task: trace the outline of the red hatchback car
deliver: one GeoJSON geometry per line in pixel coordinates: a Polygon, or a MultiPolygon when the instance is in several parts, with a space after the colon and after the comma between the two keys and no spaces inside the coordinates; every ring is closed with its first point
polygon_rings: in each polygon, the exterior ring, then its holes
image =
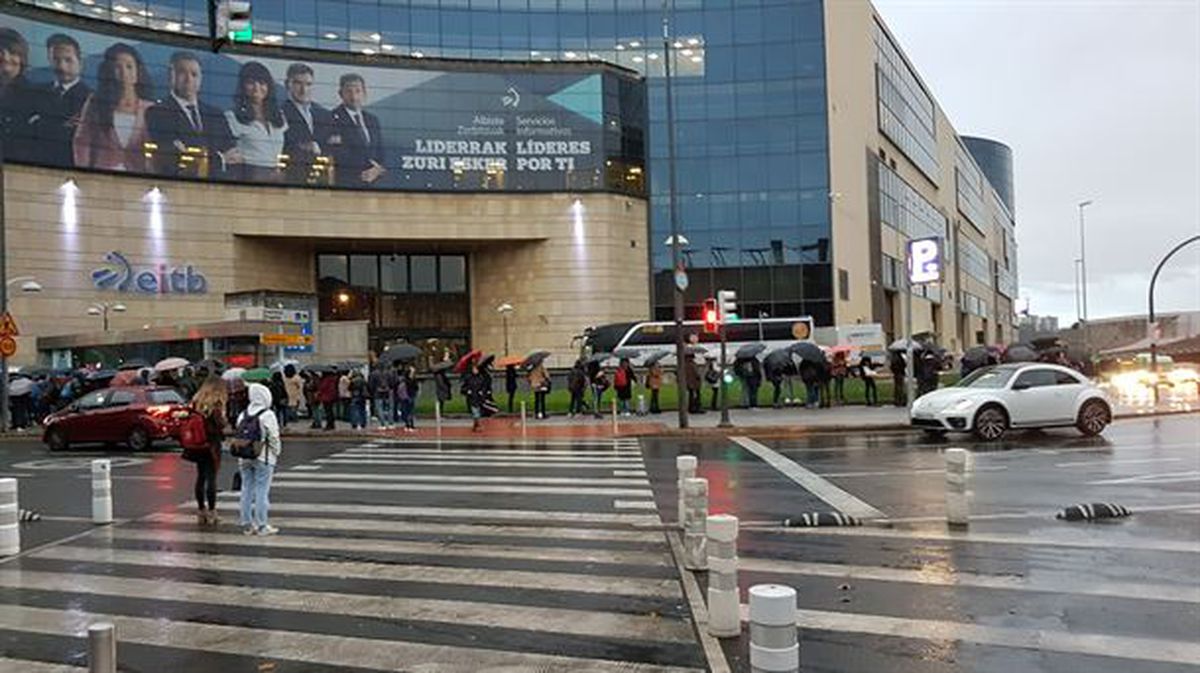
{"type": "Polygon", "coordinates": [[[115,387],[93,391],[66,407],[45,417],[43,440],[51,450],[63,450],[74,444],[90,443],[125,444],[135,451],[146,450],[156,440],[177,438],[180,420],[186,413],[185,401],[175,388],[150,387],[115,387]]]}

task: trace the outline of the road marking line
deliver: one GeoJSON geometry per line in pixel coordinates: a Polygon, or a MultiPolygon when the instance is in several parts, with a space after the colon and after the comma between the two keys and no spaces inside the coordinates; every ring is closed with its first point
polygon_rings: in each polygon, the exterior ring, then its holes
{"type": "Polygon", "coordinates": [[[603,469],[626,468],[634,469],[644,467],[642,461],[618,461],[603,463],[593,463],[546,461],[501,461],[493,462],[446,460],[403,460],[360,458],[324,458],[313,461],[322,465],[364,465],[387,466],[426,467],[472,467],[495,468],[537,468],[560,469],[603,469]]]}
{"type": "MultiPolygon", "coordinates": [[[[658,517],[642,514],[628,513],[539,510],[428,507],[307,502],[300,503],[271,502],[270,512],[316,512],[332,514],[363,515],[374,515],[394,517],[410,517],[424,520],[452,518],[460,518],[478,521],[519,521],[534,524],[557,523],[600,523],[634,525],[645,525],[658,523],[658,517]]],[[[236,512],[238,508],[238,493],[220,492],[217,508],[236,512]]]]}
{"type": "Polygon", "coordinates": [[[611,449],[614,445],[613,440],[584,439],[576,440],[564,440],[532,439],[523,440],[445,439],[426,440],[413,438],[414,439],[383,439],[373,442],[359,445],[359,447],[412,448],[424,447],[428,450],[435,450],[444,445],[455,446],[466,446],[474,448],[487,447],[498,447],[502,449],[520,450],[535,452],[541,447],[568,447],[572,448],[591,447],[598,451],[605,449],[611,449]]]}
{"type": "Polygon", "coordinates": [[[442,557],[471,558],[487,557],[536,561],[569,561],[581,563],[602,563],[653,566],[662,566],[665,562],[665,552],[624,551],[516,545],[426,542],[289,535],[264,537],[258,536],[248,538],[240,533],[195,532],[155,529],[136,529],[121,528],[110,531],[113,539],[152,541],[162,543],[193,543],[221,546],[246,546],[317,551],[337,551],[425,555],[442,557]]]}
{"type": "MultiPolygon", "coordinates": [[[[1115,539],[1098,537],[1093,539],[1073,538],[1042,538],[1021,534],[988,534],[967,532],[963,533],[937,530],[912,530],[873,528],[771,528],[773,532],[796,535],[824,535],[961,542],[1016,545],[1105,549],[1128,549],[1142,551],[1154,551],[1200,553],[1200,543],[1182,541],[1138,539],[1124,536],[1115,539]]],[[[938,517],[938,521],[944,521],[944,517],[938,517]]]]}
{"type": "Polygon", "coordinates": [[[983,575],[974,573],[932,574],[924,570],[844,564],[799,562],[741,556],[739,560],[739,571],[812,576],[943,586],[956,586],[1019,591],[1098,596],[1128,599],[1155,600],[1188,603],[1200,603],[1200,586],[1162,585],[1103,581],[1095,582],[1089,577],[1086,585],[1074,582],[1064,584],[1060,579],[1042,580],[1012,575],[983,575]]]}
{"type": "MultiPolygon", "coordinates": [[[[588,593],[674,598],[681,595],[675,580],[551,572],[383,563],[360,561],[291,559],[221,554],[153,551],[90,547],[60,546],[38,552],[34,557],[58,560],[238,573],[259,573],[292,577],[309,576],[347,580],[368,580],[460,585],[498,588],[539,589],[588,593]]],[[[146,575],[153,576],[153,569],[146,575]]]]}
{"type": "MultiPolygon", "coordinates": [[[[114,480],[148,481],[163,482],[175,481],[175,477],[169,476],[141,475],[126,475],[110,474],[110,478],[114,480]]],[[[76,478],[88,480],[92,478],[90,474],[76,475],[76,478]]]]}
{"type": "Polygon", "coordinates": [[[478,452],[452,451],[410,451],[374,450],[345,450],[331,455],[338,457],[369,457],[403,459],[444,459],[467,460],[486,462],[497,460],[525,459],[529,460],[543,458],[554,460],[569,460],[577,462],[620,462],[641,461],[640,452],[609,452],[602,454],[583,452],[557,452],[545,451],[522,452],[500,451],[478,452]]]}
{"type": "Polygon", "coordinates": [[[1148,459],[1131,459],[1101,460],[1083,461],[1060,463],[1055,464],[1055,468],[1081,467],[1117,465],[1124,464],[1141,464],[1165,462],[1180,462],[1183,458],[1152,458],[1148,459]]]}
{"type": "MultiPolygon", "coordinates": [[[[621,541],[640,542],[661,542],[661,535],[651,532],[597,528],[582,528],[515,525],[473,524],[454,524],[434,521],[420,522],[373,519],[332,518],[279,515],[272,510],[271,521],[281,527],[345,531],[367,531],[387,533],[426,533],[448,535],[506,536],[560,539],[621,541]]],[[[145,519],[152,522],[186,525],[195,523],[194,514],[181,513],[157,513],[145,519]]]]}
{"type": "Polygon", "coordinates": [[[420,662],[424,673],[453,673],[465,670],[562,670],[629,673],[681,671],[688,669],[559,655],[530,654],[478,648],[458,647],[307,632],[297,632],[168,620],[111,614],[4,605],[0,607],[0,622],[13,630],[59,636],[84,637],[88,625],[97,621],[113,622],[122,642],[161,647],[182,648],[198,652],[213,652],[253,657],[262,660],[292,660],[331,668],[356,667],[371,669],[391,669],[399,662],[420,662]]]}
{"type": "Polygon", "coordinates": [[[155,579],[149,580],[116,576],[0,569],[0,586],[12,589],[80,593],[104,596],[135,597],[142,600],[200,603],[239,608],[249,605],[262,609],[392,620],[418,620],[469,626],[502,628],[600,638],[620,638],[677,644],[693,642],[689,626],[680,620],[593,610],[408,597],[393,597],[306,590],[213,584],[155,579]]]}
{"type": "Polygon", "coordinates": [[[731,440],[775,468],[801,487],[842,513],[861,519],[886,519],[882,512],[826,480],[819,475],[808,470],[766,446],[748,437],[730,437],[731,440]]]}
{"type": "Polygon", "coordinates": [[[645,488],[589,487],[579,486],[504,486],[483,484],[473,485],[405,483],[373,483],[361,481],[311,481],[279,480],[272,483],[272,489],[297,489],[416,492],[500,494],[580,495],[601,496],[652,497],[652,492],[645,488]]]}
{"type": "MultiPolygon", "coordinates": [[[[324,469],[319,465],[314,465],[310,464],[308,465],[301,465],[290,468],[293,471],[312,471],[324,469]]],[[[281,474],[275,476],[282,476],[281,474]]]]}
{"type": "Polygon", "coordinates": [[[648,476],[646,470],[613,470],[613,476],[618,477],[637,477],[644,478],[648,476]]]}
{"type": "Polygon", "coordinates": [[[616,510],[637,510],[652,511],[657,509],[657,504],[653,501],[640,501],[614,500],[613,505],[616,510]]]}
{"type": "Polygon", "coordinates": [[[731,669],[718,640],[708,632],[708,614],[704,595],[695,577],[695,573],[682,567],[683,549],[677,533],[669,530],[666,535],[670,545],[674,561],[681,578],[681,583],[691,612],[696,635],[699,640],[711,673],[730,673],[731,669]]]}
{"type": "Polygon", "coordinates": [[[0,473],[0,478],[32,478],[38,476],[31,473],[0,473]]]}
{"type": "MultiPolygon", "coordinates": [[[[437,475],[356,473],[341,473],[325,472],[320,475],[322,479],[375,482],[412,482],[463,483],[551,485],[612,486],[645,486],[645,479],[638,479],[607,477],[560,477],[437,475]]],[[[311,479],[314,475],[282,473],[274,476],[274,483],[278,484],[280,479],[289,480],[311,479]]]]}
{"type": "Polygon", "coordinates": [[[4,657],[0,657],[0,671],[10,671],[24,673],[81,673],[85,671],[85,667],[78,667],[67,664],[58,664],[4,657]]]}
{"type": "MultiPolygon", "coordinates": [[[[907,476],[923,474],[930,474],[945,475],[945,467],[938,468],[918,468],[899,470],[862,471],[813,473],[823,478],[883,477],[890,476],[907,476]]],[[[1006,466],[977,467],[971,466],[969,473],[1006,471],[1010,468],[1006,466]]]]}
{"type": "MultiPolygon", "coordinates": [[[[949,640],[1003,647],[1158,662],[1191,665],[1200,660],[1200,644],[1188,642],[1124,636],[990,626],[938,620],[903,618],[877,615],[797,609],[797,626],[803,629],[856,633],[943,642],[949,640]]],[[[748,617],[748,605],[742,604],[743,621],[748,617]]]]}
{"type": "Polygon", "coordinates": [[[1132,485],[1185,483],[1195,481],[1200,481],[1200,471],[1146,474],[1120,478],[1107,479],[1087,482],[1087,485],[1132,485]]]}

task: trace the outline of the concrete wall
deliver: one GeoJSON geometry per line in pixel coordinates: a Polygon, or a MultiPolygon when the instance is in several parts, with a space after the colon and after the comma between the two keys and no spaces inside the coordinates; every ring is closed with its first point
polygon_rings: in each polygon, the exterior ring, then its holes
{"type": "Polygon", "coordinates": [[[98,301],[122,302],[129,311],[110,316],[116,329],[223,320],[225,293],[264,289],[314,293],[316,250],[374,249],[395,246],[416,251],[460,251],[470,255],[473,345],[493,352],[502,348],[502,333],[495,306],[507,301],[516,307],[509,326],[515,350],[547,349],[569,358],[571,337],[586,325],[647,317],[649,303],[646,210],[643,200],[609,194],[455,194],[373,193],[200,184],[14,166],[5,168],[9,278],[32,274],[46,289],[37,295],[13,295],[10,305],[23,331],[17,363],[33,359],[33,337],[100,331],[100,319],[86,315],[87,306],[98,301]],[[198,295],[121,293],[93,288],[91,274],[111,249],[125,253],[135,266],[191,264],[208,279],[208,293],[198,295]],[[157,215],[145,195],[157,185],[163,197],[157,215]],[[63,183],[72,178],[78,188],[72,213],[63,183]]]}

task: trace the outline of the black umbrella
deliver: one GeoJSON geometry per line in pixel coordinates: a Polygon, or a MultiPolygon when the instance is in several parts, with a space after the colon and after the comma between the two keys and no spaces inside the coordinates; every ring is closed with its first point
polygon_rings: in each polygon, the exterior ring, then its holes
{"type": "Polygon", "coordinates": [[[101,369],[88,372],[85,376],[86,381],[101,381],[110,380],[116,376],[118,370],[108,369],[101,369]]]}
{"type": "MultiPolygon", "coordinates": [[[[193,365],[196,369],[205,369],[211,373],[220,373],[227,367],[224,363],[214,359],[204,359],[197,362],[193,365]]],[[[121,369],[126,369],[126,367],[122,365],[121,369]]]]}
{"type": "Polygon", "coordinates": [[[1064,345],[1062,340],[1056,336],[1044,336],[1033,338],[1031,342],[1032,348],[1039,351],[1048,350],[1055,348],[1062,348],[1064,345]]]}
{"type": "Polygon", "coordinates": [[[797,342],[788,347],[788,351],[797,356],[803,361],[807,361],[816,364],[821,364],[826,362],[826,358],[824,352],[816,344],[809,342],[797,342]]]}
{"type": "Polygon", "coordinates": [[[479,365],[480,370],[487,369],[491,367],[495,361],[496,357],[495,354],[489,354],[484,357],[480,360],[479,365]]]}
{"type": "Polygon", "coordinates": [[[434,364],[430,367],[430,371],[436,373],[445,371],[451,369],[455,366],[456,362],[452,361],[443,361],[434,364]]]}
{"type": "Polygon", "coordinates": [[[962,362],[969,368],[975,368],[984,366],[989,363],[990,353],[986,347],[982,346],[976,346],[965,351],[962,357],[962,362]]]}
{"type": "Polygon", "coordinates": [[[745,359],[757,357],[761,353],[766,350],[766,346],[761,343],[750,343],[742,346],[736,351],[735,356],[736,359],[745,359]]]}
{"type": "Polygon", "coordinates": [[[793,364],[792,359],[793,353],[787,348],[780,348],[770,352],[764,357],[763,362],[764,369],[774,372],[780,372],[784,371],[793,364]]]}
{"type": "Polygon", "coordinates": [[[331,365],[315,363],[311,363],[303,366],[302,371],[321,374],[333,371],[334,368],[331,365]]]}
{"type": "Polygon", "coordinates": [[[522,363],[522,367],[530,369],[535,368],[551,355],[550,351],[541,350],[539,351],[534,351],[526,356],[522,363]]]}
{"type": "Polygon", "coordinates": [[[649,367],[672,355],[671,352],[663,350],[664,351],[657,351],[649,355],[644,362],[645,366],[649,367]]]}
{"type": "Polygon", "coordinates": [[[1003,358],[1004,362],[1008,363],[1015,362],[1033,362],[1037,360],[1038,356],[1032,348],[1025,344],[1017,343],[1009,346],[1005,351],[1003,358]]]}
{"type": "Polygon", "coordinates": [[[390,347],[381,354],[379,358],[379,363],[386,366],[398,362],[407,362],[415,360],[422,355],[422,350],[411,344],[398,344],[390,347]]]}
{"type": "Polygon", "coordinates": [[[145,360],[138,358],[133,358],[123,362],[118,366],[118,370],[136,370],[153,366],[145,360]]]}

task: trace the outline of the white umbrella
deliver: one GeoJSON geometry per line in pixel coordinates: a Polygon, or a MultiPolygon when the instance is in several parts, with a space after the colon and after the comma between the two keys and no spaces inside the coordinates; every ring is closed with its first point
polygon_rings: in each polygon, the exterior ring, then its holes
{"type": "Polygon", "coordinates": [[[28,394],[32,391],[34,383],[31,379],[21,377],[11,381],[8,386],[10,396],[20,396],[28,394]]]}
{"type": "Polygon", "coordinates": [[[157,362],[154,368],[156,372],[163,372],[181,369],[190,365],[189,361],[183,358],[177,357],[169,357],[157,362]]]}
{"type": "Polygon", "coordinates": [[[221,378],[225,380],[240,380],[242,375],[246,370],[245,368],[233,367],[226,370],[221,374],[221,378]]]}
{"type": "Polygon", "coordinates": [[[287,365],[291,365],[298,371],[301,369],[301,364],[298,360],[290,359],[287,359],[275,362],[271,364],[269,368],[272,372],[279,371],[281,372],[287,365]]]}

